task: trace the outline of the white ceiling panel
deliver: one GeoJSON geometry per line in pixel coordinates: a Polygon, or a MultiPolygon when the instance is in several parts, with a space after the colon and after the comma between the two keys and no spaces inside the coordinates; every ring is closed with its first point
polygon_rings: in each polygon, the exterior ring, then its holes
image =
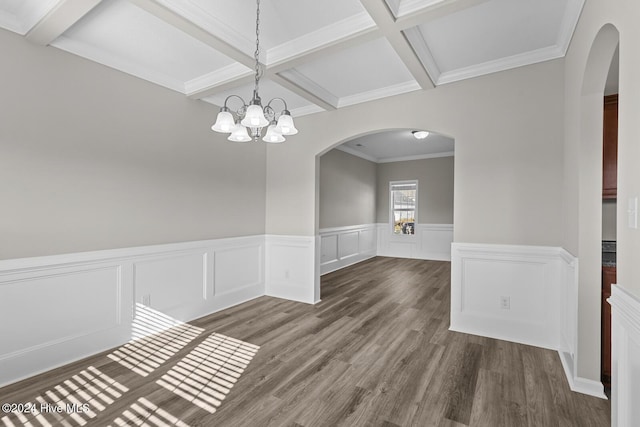
{"type": "Polygon", "coordinates": [[[413,28],[407,29],[405,33],[434,81],[439,84],[556,58],[564,55],[584,2],[583,0],[490,0],[428,21],[413,28]]]}
{"type": "MultiPolygon", "coordinates": [[[[262,98],[281,97],[286,99],[293,114],[300,115],[339,108],[416,90],[429,90],[438,85],[561,57],[565,54],[585,0],[261,0],[260,31],[261,61],[263,65],[262,98]]],[[[50,45],[182,93],[189,97],[220,105],[231,92],[250,99],[254,65],[256,0],[0,0],[0,27],[22,34],[29,42],[43,46],[50,45]]]]}
{"type": "Polygon", "coordinates": [[[454,154],[454,139],[431,131],[426,139],[418,140],[412,134],[413,129],[384,131],[362,136],[346,142],[337,148],[348,153],[379,163],[417,159],[450,156],[454,154]]]}
{"type": "MultiPolygon", "coordinates": [[[[266,58],[260,57],[263,62],[272,63],[306,50],[353,33],[362,29],[372,27],[373,23],[358,0],[325,0],[321,2],[314,0],[271,0],[261,1],[260,24],[260,40],[262,53],[267,52],[266,58]]],[[[249,55],[253,55],[255,47],[256,1],[252,0],[159,0],[160,3],[249,55]]]]}
{"type": "Polygon", "coordinates": [[[0,27],[15,32],[19,34],[24,35],[43,17],[58,4],[60,0],[0,0],[0,27]]]}
{"type": "Polygon", "coordinates": [[[324,97],[331,97],[331,101],[339,106],[343,106],[400,93],[419,89],[419,86],[389,43],[384,37],[351,48],[345,49],[295,68],[294,73],[281,73],[284,77],[314,92],[322,90],[324,97]],[[315,85],[319,89],[315,89],[311,85],[315,85]]]}
{"type": "Polygon", "coordinates": [[[184,93],[186,82],[225,68],[234,65],[234,61],[178,29],[164,22],[125,0],[109,0],[103,2],[84,17],[52,44],[57,47],[94,60],[103,64],[154,82],[184,93]]]}
{"type": "MultiPolygon", "coordinates": [[[[290,112],[294,118],[307,114],[323,111],[325,110],[311,103],[304,98],[286,89],[269,79],[261,79],[259,91],[263,106],[265,105],[272,99],[278,97],[283,98],[286,102],[290,112]]],[[[223,106],[226,98],[231,95],[237,95],[243,98],[246,103],[251,100],[253,93],[254,83],[242,86],[231,89],[202,99],[217,106],[223,106]]],[[[229,109],[236,110],[241,106],[241,102],[237,99],[231,99],[228,104],[229,109]]],[[[278,101],[274,101],[271,106],[279,113],[283,108],[282,102],[278,101]]]]}
{"type": "Polygon", "coordinates": [[[555,45],[567,0],[494,0],[424,24],[419,27],[441,71],[445,72],[495,60],[555,45]]]}

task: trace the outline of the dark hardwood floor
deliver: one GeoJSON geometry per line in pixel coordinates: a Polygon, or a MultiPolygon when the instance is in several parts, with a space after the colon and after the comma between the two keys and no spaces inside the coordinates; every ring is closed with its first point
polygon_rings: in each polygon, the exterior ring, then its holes
{"type": "MultiPolygon", "coordinates": [[[[322,277],[322,302],[314,306],[264,296],[182,326],[0,389],[0,403],[35,402],[38,410],[40,404],[75,403],[79,406],[57,413],[0,414],[0,425],[45,425],[254,426],[508,426],[610,426],[610,402],[570,392],[557,352],[533,347],[448,331],[450,295],[450,263],[388,258],[378,257],[322,277]],[[89,413],[78,405],[88,403],[89,413]]],[[[143,321],[150,324],[168,322],[161,314],[150,311],[143,321]]]]}

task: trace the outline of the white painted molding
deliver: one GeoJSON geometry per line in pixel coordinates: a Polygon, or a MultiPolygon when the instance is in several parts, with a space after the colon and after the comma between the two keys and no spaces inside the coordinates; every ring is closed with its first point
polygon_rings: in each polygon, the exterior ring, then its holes
{"type": "Polygon", "coordinates": [[[570,42],[580,17],[582,10],[584,6],[585,0],[568,0],[563,19],[558,34],[556,45],[559,46],[562,52],[562,56],[566,55],[570,42]]]}
{"type": "Polygon", "coordinates": [[[338,99],[337,107],[340,108],[387,97],[397,95],[414,91],[421,90],[420,84],[414,80],[400,83],[348,96],[344,97],[338,99]]]}
{"type": "Polygon", "coordinates": [[[368,13],[362,12],[351,16],[284,43],[267,50],[267,65],[269,66],[283,62],[295,57],[313,50],[326,47],[339,42],[362,32],[375,28],[375,23],[368,13]]]}
{"type": "Polygon", "coordinates": [[[236,62],[214,71],[185,82],[183,91],[188,97],[203,90],[211,88],[231,81],[238,80],[255,73],[255,71],[239,63],[236,62]]]}
{"type": "Polygon", "coordinates": [[[403,17],[417,11],[425,8],[434,6],[440,3],[443,3],[447,0],[399,0],[397,8],[396,17],[403,17]]]}
{"type": "Polygon", "coordinates": [[[184,82],[158,71],[141,66],[139,63],[125,59],[117,55],[98,48],[82,41],[71,39],[63,35],[50,44],[55,47],[73,54],[142,79],[175,91],[184,94],[184,82]]]}
{"type": "Polygon", "coordinates": [[[282,78],[317,97],[333,107],[337,107],[339,100],[336,96],[301,73],[295,69],[288,69],[277,74],[282,78]]]}
{"type": "Polygon", "coordinates": [[[360,151],[343,144],[336,147],[335,148],[339,150],[355,156],[375,163],[377,163],[380,161],[376,157],[368,155],[360,151]]]}
{"type": "Polygon", "coordinates": [[[318,275],[316,273],[316,236],[265,235],[265,242],[266,253],[265,262],[265,285],[266,295],[290,300],[313,304],[319,301],[319,283],[316,283],[318,275]]]}
{"type": "Polygon", "coordinates": [[[451,246],[453,239],[453,224],[416,224],[414,235],[394,235],[391,231],[391,225],[387,223],[376,223],[377,231],[377,255],[382,256],[432,260],[447,261],[451,261],[451,246]]]}
{"type": "Polygon", "coordinates": [[[606,398],[602,383],[577,376],[577,347],[578,259],[561,247],[554,247],[484,244],[452,243],[452,261],[451,330],[557,350],[571,390],[601,398],[606,398]],[[510,309],[501,309],[501,297],[509,297],[510,309]]]}
{"type": "Polygon", "coordinates": [[[562,248],[506,245],[452,243],[452,259],[451,330],[479,335],[557,350],[560,346],[560,289],[563,284],[560,263],[564,262],[560,255],[562,248]],[[509,309],[501,308],[502,298],[509,298],[509,309]]]}
{"type": "Polygon", "coordinates": [[[418,25],[404,30],[403,32],[426,71],[434,84],[438,82],[442,73],[418,25]]]}
{"type": "Polygon", "coordinates": [[[640,407],[636,398],[640,395],[640,299],[626,290],[620,284],[611,286],[611,296],[608,300],[612,308],[612,427],[634,427],[640,419],[640,407]]]}
{"type": "Polygon", "coordinates": [[[453,157],[456,153],[452,151],[450,152],[444,152],[428,154],[415,155],[411,156],[397,157],[381,159],[378,160],[377,163],[386,163],[406,161],[427,159],[447,157],[453,157]]]}
{"type": "Polygon", "coordinates": [[[376,256],[377,251],[375,246],[377,241],[375,224],[358,225],[320,229],[319,231],[321,253],[320,258],[320,274],[322,275],[357,263],[376,256]]]}
{"type": "Polygon", "coordinates": [[[125,343],[131,338],[134,306],[139,302],[180,321],[189,321],[265,294],[265,237],[253,236],[58,255],[0,261],[0,335],[3,339],[0,355],[0,387],[125,343]]]}
{"type": "Polygon", "coordinates": [[[442,72],[437,80],[436,84],[439,85],[481,76],[497,72],[534,64],[563,57],[564,53],[561,46],[556,45],[551,46],[495,60],[467,67],[442,72]]]}

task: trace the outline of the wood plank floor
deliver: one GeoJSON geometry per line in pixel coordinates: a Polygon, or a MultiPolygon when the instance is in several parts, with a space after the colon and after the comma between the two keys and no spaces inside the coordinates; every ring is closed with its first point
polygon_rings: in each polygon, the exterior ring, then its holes
{"type": "Polygon", "coordinates": [[[450,295],[450,263],[378,257],[322,277],[322,302],[314,306],[264,296],[195,321],[188,327],[95,356],[0,389],[0,403],[35,402],[38,410],[40,403],[88,403],[91,413],[75,412],[0,415],[0,425],[65,425],[234,426],[510,426],[610,426],[610,402],[570,392],[557,353],[548,350],[448,331],[450,295]]]}

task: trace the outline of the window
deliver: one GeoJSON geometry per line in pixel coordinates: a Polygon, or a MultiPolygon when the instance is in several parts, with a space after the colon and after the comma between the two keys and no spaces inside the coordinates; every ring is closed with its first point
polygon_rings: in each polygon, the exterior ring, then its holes
{"type": "Polygon", "coordinates": [[[418,181],[402,181],[390,182],[390,195],[391,215],[392,229],[394,234],[399,235],[411,235],[415,234],[415,220],[417,216],[417,189],[418,181]]]}

